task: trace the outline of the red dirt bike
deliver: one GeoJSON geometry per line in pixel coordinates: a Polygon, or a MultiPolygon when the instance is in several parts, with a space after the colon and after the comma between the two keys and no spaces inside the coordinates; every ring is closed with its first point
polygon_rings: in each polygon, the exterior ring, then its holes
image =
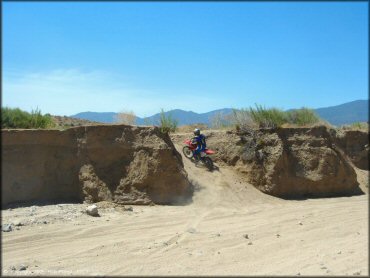
{"type": "Polygon", "coordinates": [[[211,171],[213,170],[213,162],[211,158],[208,156],[210,155],[215,153],[216,152],[207,148],[206,147],[205,151],[200,153],[199,158],[194,157],[194,151],[196,150],[197,146],[197,144],[192,142],[192,140],[188,139],[183,142],[187,145],[183,147],[183,153],[185,156],[186,157],[190,159],[193,159],[195,162],[200,161],[211,171]]]}

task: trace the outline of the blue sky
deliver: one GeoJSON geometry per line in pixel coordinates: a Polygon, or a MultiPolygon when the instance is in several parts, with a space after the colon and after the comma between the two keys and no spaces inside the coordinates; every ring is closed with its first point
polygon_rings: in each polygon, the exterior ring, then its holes
{"type": "Polygon", "coordinates": [[[59,115],[70,115],[84,111],[107,112],[133,111],[140,117],[153,115],[161,110],[182,109],[202,113],[221,108],[245,108],[257,104],[284,109],[304,107],[316,108],[331,106],[358,99],[368,99],[368,2],[167,2],[29,2],[3,2],[3,28],[2,32],[3,62],[2,106],[17,107],[29,111],[38,107],[44,113],[59,115]]]}

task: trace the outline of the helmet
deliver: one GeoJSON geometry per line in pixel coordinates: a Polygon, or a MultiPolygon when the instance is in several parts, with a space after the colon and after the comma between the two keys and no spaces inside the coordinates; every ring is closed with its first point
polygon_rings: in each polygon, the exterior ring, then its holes
{"type": "Polygon", "coordinates": [[[193,133],[194,131],[194,135],[199,136],[200,135],[200,131],[197,127],[196,129],[194,129],[193,133]]]}

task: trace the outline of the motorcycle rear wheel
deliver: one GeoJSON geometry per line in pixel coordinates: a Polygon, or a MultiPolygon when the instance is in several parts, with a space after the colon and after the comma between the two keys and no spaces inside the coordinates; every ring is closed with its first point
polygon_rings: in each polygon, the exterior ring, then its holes
{"type": "Polygon", "coordinates": [[[212,171],[213,169],[213,162],[210,157],[207,157],[203,158],[203,161],[205,165],[208,169],[208,170],[212,171]]]}
{"type": "Polygon", "coordinates": [[[189,147],[188,146],[184,146],[183,149],[183,153],[185,156],[186,157],[190,159],[193,157],[193,153],[189,147]]]}

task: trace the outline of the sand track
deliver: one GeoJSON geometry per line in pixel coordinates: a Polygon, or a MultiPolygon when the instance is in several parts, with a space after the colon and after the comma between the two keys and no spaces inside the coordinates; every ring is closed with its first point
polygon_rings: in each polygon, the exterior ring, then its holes
{"type": "MultiPolygon", "coordinates": [[[[80,212],[87,206],[83,204],[68,204],[28,207],[2,211],[2,223],[8,223],[18,219],[24,221],[25,225],[14,231],[2,234],[2,275],[211,275],[368,275],[368,195],[349,197],[313,199],[299,201],[279,199],[262,193],[247,183],[231,169],[222,167],[212,172],[195,165],[183,157],[185,169],[196,188],[191,204],[183,206],[133,206],[133,211],[124,211],[118,207],[100,206],[101,217],[91,217],[80,212]],[[12,265],[16,268],[23,263],[29,267],[25,271],[12,270],[12,265]]],[[[359,171],[362,181],[369,172],[359,171]]],[[[177,145],[177,149],[181,152],[181,146],[177,145]]]]}

